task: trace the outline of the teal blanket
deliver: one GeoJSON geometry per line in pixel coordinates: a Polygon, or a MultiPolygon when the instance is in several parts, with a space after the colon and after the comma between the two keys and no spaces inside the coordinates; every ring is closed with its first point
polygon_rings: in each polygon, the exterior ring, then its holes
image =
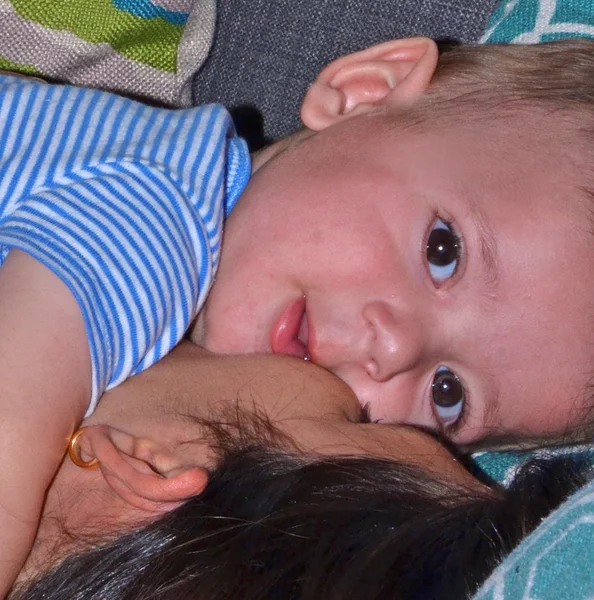
{"type": "Polygon", "coordinates": [[[594,598],[594,570],[591,565],[594,554],[594,482],[590,482],[571,497],[555,511],[502,562],[475,596],[475,600],[584,600],[594,598]]]}
{"type": "Polygon", "coordinates": [[[537,43],[572,37],[594,37],[594,2],[590,0],[505,0],[498,5],[491,18],[486,31],[480,41],[489,43],[537,43]]]}

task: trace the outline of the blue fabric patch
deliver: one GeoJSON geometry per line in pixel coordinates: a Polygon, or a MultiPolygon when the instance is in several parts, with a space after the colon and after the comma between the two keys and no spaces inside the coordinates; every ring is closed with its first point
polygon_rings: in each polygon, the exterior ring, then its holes
{"type": "Polygon", "coordinates": [[[548,459],[560,456],[572,457],[583,463],[594,465],[594,446],[590,444],[577,444],[521,451],[516,450],[492,452],[478,452],[472,455],[472,459],[480,471],[495,482],[505,485],[509,484],[521,465],[532,459],[548,459]]]}
{"type": "Polygon", "coordinates": [[[184,25],[187,21],[189,15],[183,12],[171,11],[154,4],[148,0],[112,0],[115,7],[121,10],[128,12],[132,15],[147,19],[156,18],[161,18],[175,25],[184,25]]]}

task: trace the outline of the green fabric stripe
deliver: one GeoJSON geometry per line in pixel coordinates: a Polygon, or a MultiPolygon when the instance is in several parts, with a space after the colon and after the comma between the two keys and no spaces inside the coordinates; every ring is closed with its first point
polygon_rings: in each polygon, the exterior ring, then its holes
{"type": "Polygon", "coordinates": [[[43,76],[42,72],[32,65],[22,64],[15,63],[9,60],[4,57],[0,56],[0,69],[15,72],[36,76],[43,76]]]}
{"type": "Polygon", "coordinates": [[[11,0],[15,10],[22,17],[52,29],[69,31],[84,40],[93,43],[109,43],[117,52],[131,59],[165,71],[176,73],[177,51],[184,26],[172,24],[160,18],[145,19],[115,8],[110,0],[45,0],[11,0]]]}

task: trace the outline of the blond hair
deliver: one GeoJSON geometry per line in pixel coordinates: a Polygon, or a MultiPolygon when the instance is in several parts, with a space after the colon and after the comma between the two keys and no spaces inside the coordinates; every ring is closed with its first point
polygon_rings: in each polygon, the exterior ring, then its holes
{"type": "Polygon", "coordinates": [[[505,100],[517,100],[564,110],[591,109],[594,103],[594,39],[568,39],[535,45],[504,45],[456,46],[441,54],[429,96],[435,93],[441,96],[445,93],[468,94],[505,100]]]}
{"type": "Polygon", "coordinates": [[[534,45],[464,45],[452,47],[441,53],[437,67],[429,89],[414,106],[394,110],[398,125],[411,126],[426,124],[472,122],[524,115],[529,111],[555,115],[555,123],[567,124],[572,133],[587,134],[588,139],[594,131],[594,39],[570,39],[534,45]]]}

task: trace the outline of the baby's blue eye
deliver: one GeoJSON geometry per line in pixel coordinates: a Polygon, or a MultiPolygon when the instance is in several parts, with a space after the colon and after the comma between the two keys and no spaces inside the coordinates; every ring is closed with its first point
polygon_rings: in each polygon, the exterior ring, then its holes
{"type": "Polygon", "coordinates": [[[436,412],[439,419],[444,426],[453,425],[461,416],[464,406],[465,400],[464,389],[458,377],[450,370],[443,366],[438,368],[434,377],[432,385],[432,397],[436,412]]]}
{"type": "Polygon", "coordinates": [[[438,284],[443,282],[453,276],[457,269],[460,256],[460,242],[457,235],[449,225],[438,218],[435,220],[428,238],[426,248],[426,254],[430,275],[434,282],[438,284]]]}

